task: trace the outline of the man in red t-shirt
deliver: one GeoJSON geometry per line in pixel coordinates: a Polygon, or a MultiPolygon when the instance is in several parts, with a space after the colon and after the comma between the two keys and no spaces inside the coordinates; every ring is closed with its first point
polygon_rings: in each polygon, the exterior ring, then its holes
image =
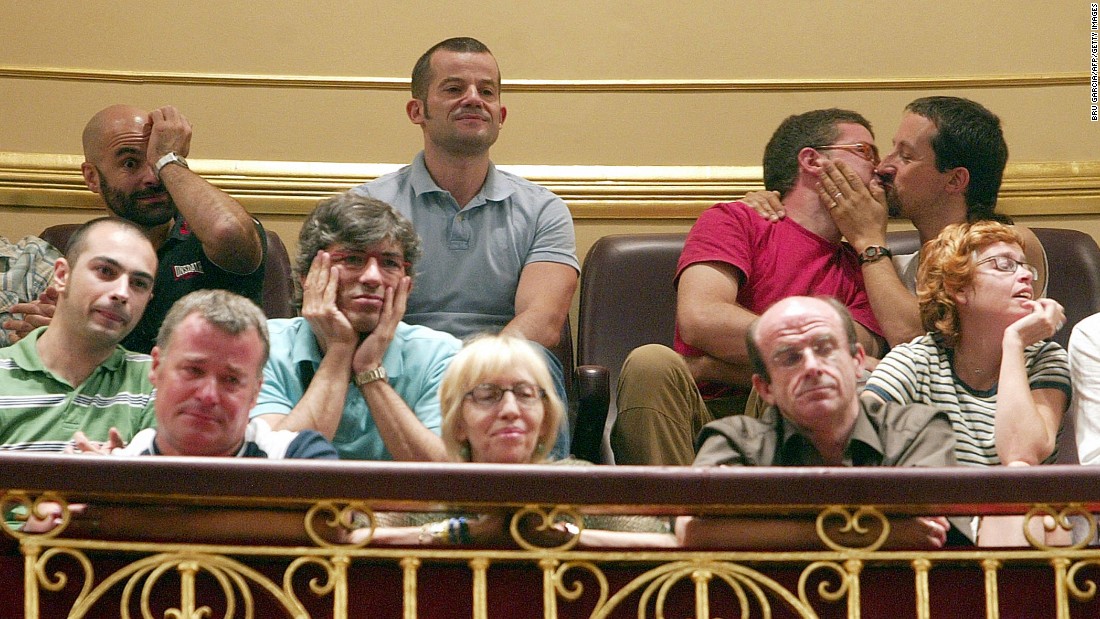
{"type": "Polygon", "coordinates": [[[883,354],[888,336],[874,316],[864,286],[860,265],[889,257],[883,246],[873,246],[859,253],[841,240],[841,234],[827,211],[836,204],[818,182],[826,166],[840,160],[867,185],[879,160],[870,123],[856,112],[828,108],[788,117],[774,133],[765,150],[763,165],[765,188],[779,192],[787,217],[778,223],[770,223],[740,202],[716,204],[701,215],[688,237],[676,271],[677,303],[675,350],[651,344],[634,350],[624,364],[618,385],[618,416],[610,438],[617,464],[692,464],[694,440],[702,426],[715,418],[743,411],[751,386],[751,373],[746,347],[746,335],[750,322],[774,302],[793,295],[827,295],[846,305],[856,322],[858,340],[873,359],[883,354]]]}

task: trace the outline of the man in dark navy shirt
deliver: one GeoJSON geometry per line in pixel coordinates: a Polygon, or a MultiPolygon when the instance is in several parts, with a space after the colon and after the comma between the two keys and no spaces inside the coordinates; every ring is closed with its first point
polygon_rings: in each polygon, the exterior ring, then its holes
{"type": "MultiPolygon", "coordinates": [[[[143,229],[157,252],[158,264],[153,295],[141,320],[121,345],[132,351],[150,353],[161,324],[173,303],[191,291],[214,288],[231,290],[258,303],[262,300],[266,238],[262,228],[237,201],[189,169],[185,156],[189,153],[192,130],[190,123],[175,107],[167,106],[149,112],[129,105],[113,105],[98,112],[86,125],[82,139],[85,160],[80,168],[87,187],[101,196],[111,214],[135,223],[143,229]]],[[[17,339],[35,326],[47,324],[52,312],[48,298],[35,303],[20,305],[20,313],[35,315],[12,324],[17,339]]]]}

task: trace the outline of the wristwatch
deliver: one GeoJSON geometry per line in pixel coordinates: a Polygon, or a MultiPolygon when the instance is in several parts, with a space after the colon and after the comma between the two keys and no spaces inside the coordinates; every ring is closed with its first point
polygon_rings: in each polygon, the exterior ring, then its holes
{"type": "Polygon", "coordinates": [[[892,253],[887,247],[880,245],[873,245],[869,246],[859,253],[858,260],[861,265],[875,262],[885,257],[891,257],[892,253]]]}
{"type": "Polygon", "coordinates": [[[383,365],[380,365],[372,370],[365,370],[355,375],[353,380],[356,386],[361,387],[369,383],[380,380],[384,381],[388,381],[388,375],[383,365]]]}
{"type": "Polygon", "coordinates": [[[154,173],[159,180],[162,169],[167,165],[175,163],[189,169],[189,165],[185,158],[176,154],[175,152],[169,152],[160,158],[156,163],[154,167],[154,173]]]}

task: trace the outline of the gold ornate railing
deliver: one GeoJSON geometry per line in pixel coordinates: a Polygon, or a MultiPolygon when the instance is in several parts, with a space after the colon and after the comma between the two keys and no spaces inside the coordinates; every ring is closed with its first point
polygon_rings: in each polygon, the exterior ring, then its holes
{"type": "Polygon", "coordinates": [[[1100,470],[1088,467],[1037,467],[1030,469],[713,469],[618,467],[548,467],[256,461],[175,458],[105,459],[83,457],[0,455],[0,499],[6,513],[33,511],[41,501],[90,503],[84,515],[63,509],[61,526],[40,535],[3,527],[13,541],[0,551],[0,607],[11,613],[22,604],[25,617],[267,617],[271,616],[538,617],[965,617],[1095,617],[1100,611],[1095,582],[1100,574],[1100,549],[1087,544],[1097,536],[1094,512],[1100,510],[1100,470]],[[727,550],[671,549],[584,549],[573,534],[551,547],[542,546],[524,514],[547,526],[563,520],[583,524],[584,514],[688,514],[785,515],[816,521],[822,549],[761,551],[727,550]],[[334,527],[351,526],[353,512],[371,530],[376,512],[399,510],[480,512],[498,508],[512,510],[511,544],[499,547],[420,546],[402,547],[346,543],[333,536],[334,527]],[[918,515],[1024,514],[1049,529],[1077,527],[1076,544],[1051,547],[1025,529],[1031,547],[996,549],[961,547],[935,551],[886,550],[889,516],[918,515]],[[159,534],[140,533],[134,520],[107,520],[117,510],[170,524],[159,534]],[[244,511],[251,514],[242,531],[208,526],[244,511]],[[288,515],[300,528],[281,539],[268,529],[288,515]],[[829,533],[836,529],[864,534],[857,544],[829,533]]]}

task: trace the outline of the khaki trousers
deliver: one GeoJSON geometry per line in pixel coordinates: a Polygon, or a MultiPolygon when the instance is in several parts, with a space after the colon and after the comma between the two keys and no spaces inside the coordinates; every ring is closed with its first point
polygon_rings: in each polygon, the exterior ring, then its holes
{"type": "Polygon", "coordinates": [[[617,464],[653,465],[691,465],[695,457],[694,440],[704,425],[715,419],[744,412],[746,403],[745,397],[722,398],[704,401],[686,364],[679,354],[664,345],[648,344],[633,350],[624,362],[617,386],[617,418],[612,430],[610,440],[617,464]]]}

